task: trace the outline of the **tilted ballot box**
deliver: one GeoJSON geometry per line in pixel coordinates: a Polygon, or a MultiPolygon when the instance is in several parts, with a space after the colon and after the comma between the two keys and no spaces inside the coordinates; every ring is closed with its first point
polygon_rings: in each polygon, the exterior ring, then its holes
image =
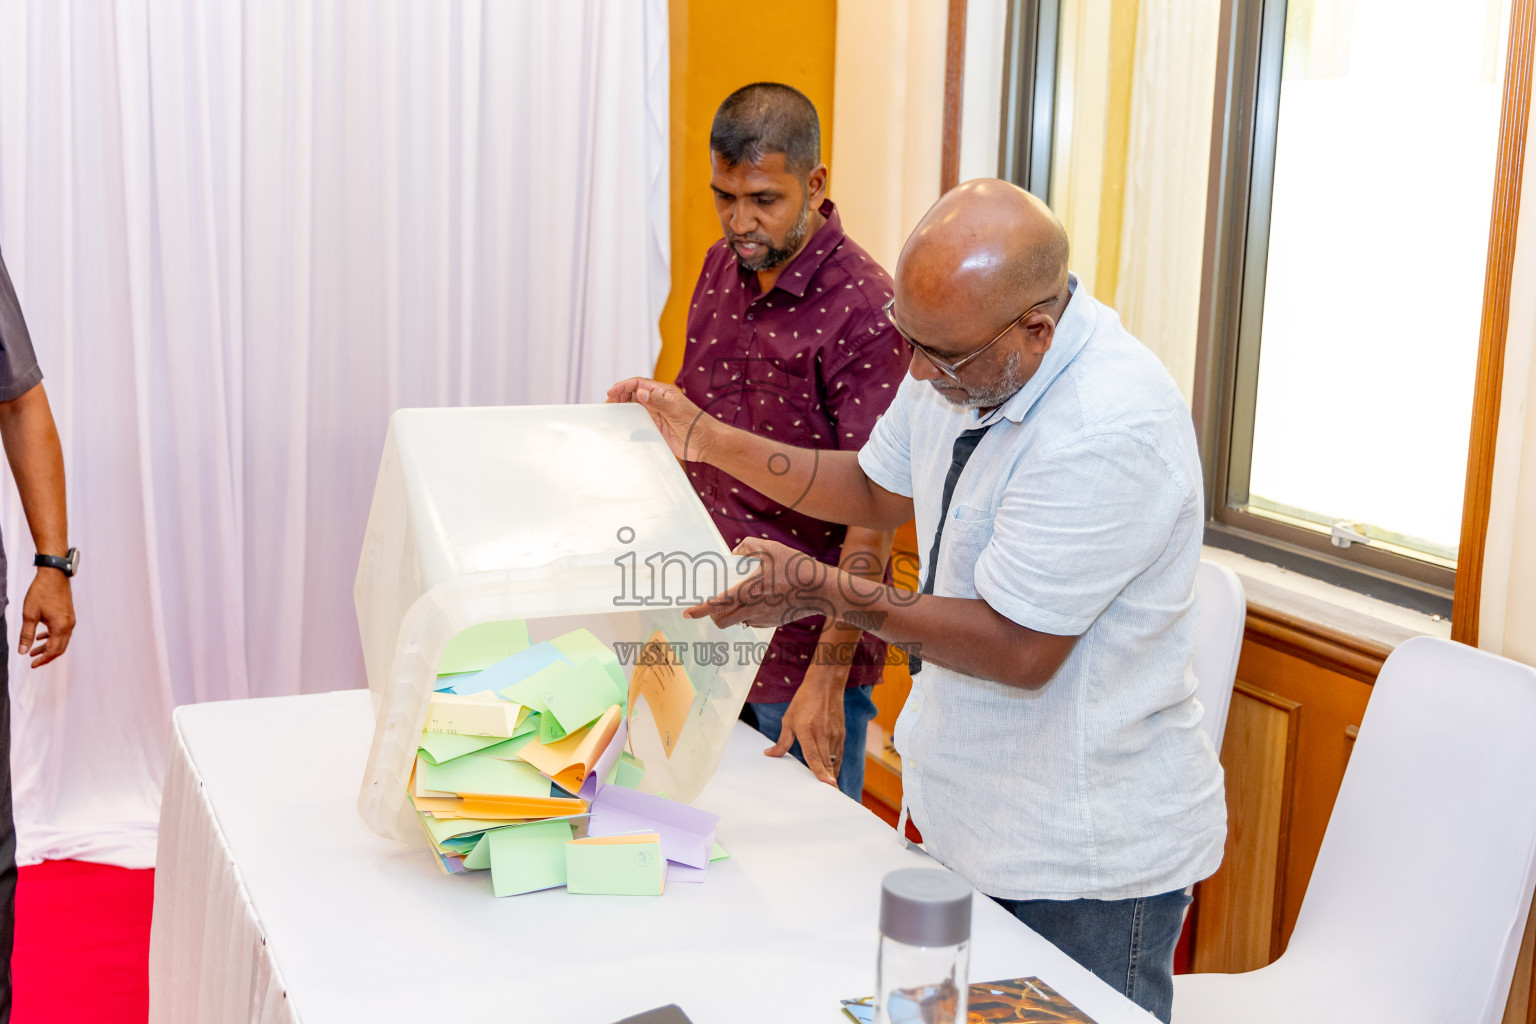
{"type": "MultiPolygon", "coordinates": [[[[740,580],[741,568],[644,409],[631,404],[399,410],[391,417],[353,593],[377,727],[358,803],[363,820],[378,833],[403,840],[420,832],[406,792],[443,652],[456,633],[481,623],[522,619],[534,643],[584,627],[606,644],[632,653],[659,631],[681,659],[695,691],[685,717],[674,707],[666,738],[643,697],[629,718],[628,747],[646,766],[641,788],[685,802],[695,799],[717,766],[758,668],[750,651],[761,651],[772,631],[739,627],[721,630],[708,619],[686,620],[682,610],[740,580]]],[[[627,676],[638,659],[620,658],[627,676]]]]}

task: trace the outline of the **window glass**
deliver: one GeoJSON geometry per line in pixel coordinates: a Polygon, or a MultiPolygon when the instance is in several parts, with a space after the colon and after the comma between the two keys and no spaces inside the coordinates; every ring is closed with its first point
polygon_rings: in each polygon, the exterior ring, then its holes
{"type": "Polygon", "coordinates": [[[1496,155],[1509,7],[1507,0],[1290,0],[1287,11],[1249,486],[1250,509],[1328,526],[1347,521],[1374,538],[1443,563],[1454,560],[1458,539],[1496,155]]]}

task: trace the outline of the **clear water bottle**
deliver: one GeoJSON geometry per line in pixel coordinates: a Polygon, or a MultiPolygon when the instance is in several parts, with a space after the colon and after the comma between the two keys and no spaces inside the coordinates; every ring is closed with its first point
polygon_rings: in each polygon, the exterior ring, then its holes
{"type": "Polygon", "coordinates": [[[878,1024],[964,1024],[967,1018],[968,958],[973,888],[947,869],[909,868],[891,872],[883,879],[874,1021],[878,1024]]]}

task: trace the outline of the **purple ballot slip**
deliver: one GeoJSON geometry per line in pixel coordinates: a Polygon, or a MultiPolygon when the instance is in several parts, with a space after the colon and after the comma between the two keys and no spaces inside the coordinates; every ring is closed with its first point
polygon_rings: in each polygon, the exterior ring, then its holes
{"type": "Polygon", "coordinates": [[[666,870],[666,879],[669,884],[678,882],[699,883],[705,880],[706,870],[702,868],[696,868],[668,860],[666,870]]]}
{"type": "Polygon", "coordinates": [[[590,803],[595,799],[598,790],[619,758],[627,739],[628,721],[623,719],[608,746],[598,759],[594,770],[588,774],[580,789],[579,796],[590,803]]]}
{"type": "Polygon", "coordinates": [[[653,831],[659,834],[662,854],[667,860],[699,869],[707,868],[719,816],[662,797],[615,785],[600,785],[591,808],[588,836],[609,836],[642,831],[653,831]]]}

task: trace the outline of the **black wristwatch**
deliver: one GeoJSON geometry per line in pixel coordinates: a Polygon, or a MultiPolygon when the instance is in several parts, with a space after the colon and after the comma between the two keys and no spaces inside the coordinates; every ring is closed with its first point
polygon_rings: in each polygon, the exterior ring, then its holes
{"type": "Polygon", "coordinates": [[[36,553],[33,566],[54,568],[61,571],[68,577],[73,577],[77,572],[79,561],[79,552],[78,548],[71,547],[63,557],[36,553]]]}

